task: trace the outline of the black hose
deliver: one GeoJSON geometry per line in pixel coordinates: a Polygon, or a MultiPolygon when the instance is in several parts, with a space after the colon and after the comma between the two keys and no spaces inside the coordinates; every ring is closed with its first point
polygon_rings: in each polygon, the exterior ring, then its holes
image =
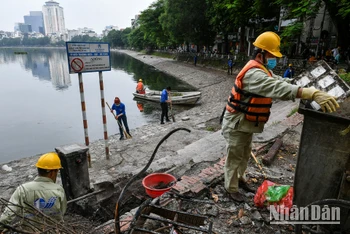
{"type": "Polygon", "coordinates": [[[119,204],[127,188],[142,174],[148,169],[154,159],[155,156],[161,144],[174,133],[180,130],[182,130],[186,131],[190,133],[191,132],[189,129],[183,128],[178,128],[171,131],[165,136],[161,139],[161,140],[157,145],[150,159],[145,167],[137,174],[130,179],[123,188],[120,194],[116,204],[115,215],[115,232],[116,234],[120,234],[120,225],[119,208],[119,204]]]}

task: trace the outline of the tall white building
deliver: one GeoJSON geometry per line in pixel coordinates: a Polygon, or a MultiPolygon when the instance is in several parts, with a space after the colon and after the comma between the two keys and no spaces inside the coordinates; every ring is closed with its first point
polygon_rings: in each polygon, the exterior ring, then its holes
{"type": "Polygon", "coordinates": [[[45,2],[45,4],[42,9],[43,15],[44,20],[45,34],[48,35],[56,34],[57,35],[66,33],[65,32],[65,24],[63,8],[59,6],[59,3],[52,0],[45,2]]]}

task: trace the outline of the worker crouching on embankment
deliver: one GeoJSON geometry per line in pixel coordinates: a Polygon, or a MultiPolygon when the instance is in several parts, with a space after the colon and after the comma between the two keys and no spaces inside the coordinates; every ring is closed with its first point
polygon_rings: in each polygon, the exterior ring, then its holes
{"type": "Polygon", "coordinates": [[[228,99],[222,125],[222,132],[227,144],[227,156],[224,168],[225,182],[224,186],[232,199],[239,202],[243,202],[243,197],[239,190],[239,186],[248,191],[253,191],[246,182],[245,177],[245,172],[252,148],[252,139],[253,133],[261,133],[269,117],[272,104],[272,98],[284,100],[292,100],[299,98],[316,101],[321,106],[323,111],[332,112],[336,110],[339,106],[334,97],[326,93],[314,88],[302,88],[296,85],[290,84],[291,79],[281,77],[276,75],[271,71],[276,65],[276,57],[283,57],[279,50],[280,44],[280,38],[275,32],[264,32],[256,38],[254,43],[255,49],[253,57],[243,68],[237,76],[235,82],[228,99]]]}
{"type": "MultiPolygon", "coordinates": [[[[54,220],[61,222],[66,211],[67,201],[63,187],[56,183],[56,181],[58,170],[62,168],[60,160],[57,153],[51,152],[43,155],[39,158],[35,166],[37,167],[38,175],[33,181],[23,184],[18,187],[10,198],[10,202],[4,211],[0,218],[0,223],[10,225],[19,222],[24,229],[35,232],[29,228],[31,227],[40,228],[40,224],[44,225],[45,221],[41,219],[44,216],[37,216],[35,209],[37,209],[45,215],[54,220]]],[[[0,231],[5,228],[0,226],[0,231]]]]}

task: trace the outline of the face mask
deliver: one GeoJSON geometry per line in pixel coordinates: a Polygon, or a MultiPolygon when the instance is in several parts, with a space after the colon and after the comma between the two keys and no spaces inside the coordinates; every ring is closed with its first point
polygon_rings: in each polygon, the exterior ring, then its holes
{"type": "Polygon", "coordinates": [[[266,67],[271,70],[275,68],[277,64],[277,62],[276,58],[269,58],[267,59],[267,63],[266,67]]]}

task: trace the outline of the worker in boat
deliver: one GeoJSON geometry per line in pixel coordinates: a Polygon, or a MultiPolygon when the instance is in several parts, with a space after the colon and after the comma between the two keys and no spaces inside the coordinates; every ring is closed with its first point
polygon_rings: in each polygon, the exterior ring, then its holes
{"type": "Polygon", "coordinates": [[[112,114],[114,109],[116,112],[116,113],[115,117],[118,122],[120,134],[120,139],[118,140],[123,140],[124,138],[123,127],[123,123],[126,131],[126,133],[130,136],[131,136],[129,130],[125,108],[125,106],[120,100],[117,96],[116,98],[115,96],[114,103],[111,108],[111,110],[112,114]]]}
{"type": "Polygon", "coordinates": [[[143,80],[141,79],[139,79],[139,80],[136,87],[136,93],[143,94],[145,94],[145,89],[143,84],[143,80]]]}
{"type": "Polygon", "coordinates": [[[169,86],[165,89],[163,89],[161,95],[160,99],[161,111],[162,109],[161,118],[161,124],[164,124],[164,116],[166,120],[166,122],[170,122],[168,115],[168,103],[171,103],[171,100],[169,100],[169,95],[171,91],[171,87],[169,86]]]}
{"type": "Polygon", "coordinates": [[[253,192],[254,190],[249,185],[245,177],[245,172],[252,148],[252,139],[253,133],[261,133],[269,117],[273,98],[285,100],[293,100],[297,98],[312,100],[319,104],[324,112],[334,112],[339,106],[335,98],[327,93],[313,88],[302,88],[296,85],[289,84],[290,79],[275,75],[272,71],[275,67],[277,62],[276,59],[282,57],[280,50],[280,38],[275,32],[264,32],[258,36],[253,44],[255,47],[253,58],[245,65],[236,78],[230,94],[228,98],[222,124],[222,132],[227,144],[227,156],[224,168],[224,186],[230,197],[235,201],[242,202],[244,199],[238,188],[253,192]]]}
{"type": "Polygon", "coordinates": [[[48,217],[57,221],[63,221],[63,217],[66,211],[67,203],[65,192],[62,186],[56,184],[56,180],[59,168],[62,168],[59,156],[54,152],[44,154],[40,157],[35,165],[37,167],[38,175],[33,181],[19,185],[11,197],[9,203],[0,217],[0,229],[4,229],[1,224],[11,225],[13,223],[21,222],[22,225],[30,226],[38,226],[38,221],[43,222],[43,217],[37,217],[36,212],[31,208],[34,207],[48,217]]]}

